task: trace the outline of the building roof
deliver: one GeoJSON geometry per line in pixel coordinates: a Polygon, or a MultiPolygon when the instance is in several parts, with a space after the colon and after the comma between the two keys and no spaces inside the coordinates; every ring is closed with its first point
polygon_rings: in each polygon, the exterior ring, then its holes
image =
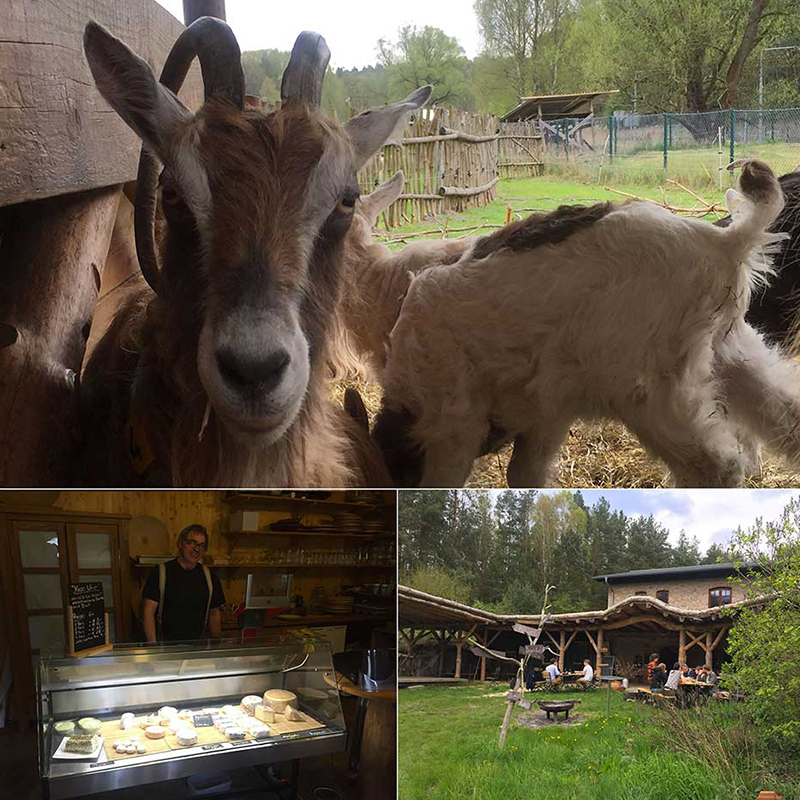
{"type": "MultiPolygon", "coordinates": [[[[627,598],[603,610],[587,611],[550,615],[545,620],[548,629],[575,630],[602,626],[620,627],[635,626],[645,630],[664,628],[676,629],[681,626],[697,629],[720,627],[731,612],[745,607],[764,604],[765,598],[742,601],[724,606],[701,609],[686,609],[665,603],[653,597],[640,595],[627,598]]],[[[398,586],[399,624],[400,628],[419,628],[468,629],[474,626],[498,629],[510,629],[517,623],[538,626],[543,622],[540,614],[497,614],[465,605],[403,586],[398,586]]]]}
{"type": "Polygon", "coordinates": [[[618,89],[592,92],[572,94],[541,95],[521,97],[518,105],[503,116],[500,122],[513,122],[539,118],[539,110],[541,107],[541,119],[546,120],[587,117],[592,111],[592,103],[595,98],[607,96],[618,92],[618,89]]]}
{"type": "Polygon", "coordinates": [[[724,563],[654,569],[636,570],[625,572],[594,576],[592,580],[614,584],[634,582],[651,579],[686,579],[712,577],[729,576],[737,574],[744,574],[748,571],[762,571],[761,567],[755,562],[733,563],[724,563]]]}

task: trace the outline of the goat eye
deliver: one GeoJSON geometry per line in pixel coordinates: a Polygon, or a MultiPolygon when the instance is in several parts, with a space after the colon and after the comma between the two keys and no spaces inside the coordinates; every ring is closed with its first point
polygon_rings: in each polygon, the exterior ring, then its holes
{"type": "Polygon", "coordinates": [[[359,193],[354,191],[350,191],[345,193],[338,204],[336,209],[339,213],[346,214],[351,214],[359,197],[359,193]]]}

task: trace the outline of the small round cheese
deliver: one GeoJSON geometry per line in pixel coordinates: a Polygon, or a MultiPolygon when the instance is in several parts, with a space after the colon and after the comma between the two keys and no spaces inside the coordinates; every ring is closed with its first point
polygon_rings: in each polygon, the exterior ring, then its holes
{"type": "Polygon", "coordinates": [[[120,728],[123,730],[127,730],[135,726],[136,722],[134,713],[123,713],[120,720],[120,728]]]}
{"type": "Polygon", "coordinates": [[[139,755],[144,754],[148,751],[147,750],[146,746],[142,743],[141,742],[136,744],[136,750],[139,755]]]}
{"type": "Polygon", "coordinates": [[[145,731],[145,737],[153,739],[158,739],[163,738],[166,734],[166,728],[162,726],[158,725],[154,725],[146,728],[145,731]]]}
{"type": "Polygon", "coordinates": [[[230,705],[225,705],[221,711],[228,716],[236,716],[241,711],[236,706],[230,705]]]}
{"type": "Polygon", "coordinates": [[[135,744],[130,744],[126,746],[125,752],[128,754],[135,754],[137,749],[135,744]]]}
{"type": "Polygon", "coordinates": [[[178,712],[177,708],[170,706],[163,706],[158,711],[159,716],[177,716],[178,712]]]}
{"type": "Polygon", "coordinates": [[[283,713],[285,708],[288,704],[296,702],[297,698],[295,694],[285,690],[274,689],[268,690],[264,693],[264,702],[271,706],[277,713],[283,713]]]}
{"type": "Polygon", "coordinates": [[[245,696],[241,701],[241,709],[248,715],[253,716],[255,712],[255,707],[262,702],[262,698],[259,696],[251,695],[249,696],[245,696]]]}
{"type": "Polygon", "coordinates": [[[89,717],[78,719],[78,727],[83,734],[88,735],[94,735],[99,733],[102,727],[102,723],[97,719],[89,717]]]}
{"type": "Polygon", "coordinates": [[[182,727],[177,730],[176,734],[177,740],[179,745],[186,746],[197,744],[197,732],[192,728],[186,727],[182,727]]]}
{"type": "Polygon", "coordinates": [[[140,723],[140,727],[145,728],[152,726],[160,725],[161,720],[159,714],[152,714],[143,718],[140,723]]]}
{"type": "Polygon", "coordinates": [[[126,752],[127,744],[126,742],[119,742],[115,744],[115,751],[118,753],[122,753],[126,752]]]}

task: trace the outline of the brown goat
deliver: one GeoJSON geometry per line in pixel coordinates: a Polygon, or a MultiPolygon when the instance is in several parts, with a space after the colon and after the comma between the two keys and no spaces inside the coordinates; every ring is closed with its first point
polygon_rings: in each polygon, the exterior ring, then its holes
{"type": "Polygon", "coordinates": [[[267,114],[243,108],[244,88],[239,49],[229,27],[219,20],[201,18],[179,36],[158,83],[147,64],[97,24],[88,24],[84,39],[87,58],[100,93],[144,142],[137,189],[136,228],[140,266],[149,285],[134,289],[96,348],[82,375],[81,394],[86,442],[83,483],[104,485],[303,486],[390,485],[381,461],[360,425],[330,401],[326,365],[331,359],[331,330],[341,295],[342,242],[351,223],[358,192],[355,173],[429,97],[430,87],[416,91],[406,101],[362,114],[343,127],[323,116],[318,107],[329,53],[322,37],[309,33],[300,34],[283,78],[281,110],[267,114]],[[205,84],[206,103],[193,115],[174,97],[195,55],[200,58],[205,84]],[[151,153],[164,166],[159,180],[166,228],[158,257],[153,232],[157,167],[151,153]]]}

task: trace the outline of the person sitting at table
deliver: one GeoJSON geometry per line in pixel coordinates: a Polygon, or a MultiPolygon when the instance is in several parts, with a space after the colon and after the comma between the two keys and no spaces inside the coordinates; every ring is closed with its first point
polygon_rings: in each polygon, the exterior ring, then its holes
{"type": "Polygon", "coordinates": [[[705,666],[700,666],[696,668],[696,675],[695,677],[698,683],[707,683],[706,670],[705,666]]]}
{"type": "Polygon", "coordinates": [[[662,692],[666,679],[666,667],[664,663],[657,663],[653,670],[652,678],[650,684],[650,692],[662,692]]]}
{"type": "Polygon", "coordinates": [[[561,683],[561,673],[557,665],[557,659],[553,658],[545,669],[546,676],[545,679],[547,683],[556,684],[561,683]]]}
{"type": "Polygon", "coordinates": [[[651,653],[650,660],[647,664],[647,679],[648,683],[652,682],[653,672],[658,664],[658,653],[651,653]]]}
{"type": "Polygon", "coordinates": [[[594,671],[588,658],[583,660],[583,675],[578,680],[581,682],[591,683],[594,678],[594,671]]]}
{"type": "Polygon", "coordinates": [[[716,685],[718,681],[718,677],[712,668],[704,668],[705,676],[705,681],[709,684],[716,685]]]}
{"type": "Polygon", "coordinates": [[[665,688],[674,691],[678,690],[680,683],[681,671],[679,662],[675,662],[671,671],[670,671],[666,681],[665,688]]]}

